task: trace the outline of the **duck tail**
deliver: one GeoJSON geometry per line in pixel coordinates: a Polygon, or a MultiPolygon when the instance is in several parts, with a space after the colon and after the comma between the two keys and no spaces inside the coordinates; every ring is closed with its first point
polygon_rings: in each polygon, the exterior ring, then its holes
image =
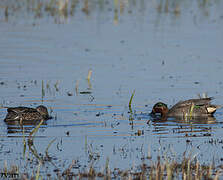
{"type": "Polygon", "coordinates": [[[211,105],[207,107],[208,114],[214,114],[215,113],[217,109],[219,109],[223,107],[222,105],[211,105]]]}
{"type": "Polygon", "coordinates": [[[0,108],[5,109],[10,108],[12,107],[4,106],[0,106],[0,108]]]}
{"type": "Polygon", "coordinates": [[[223,105],[213,105],[217,108],[215,109],[219,109],[223,107],[223,105]]]}

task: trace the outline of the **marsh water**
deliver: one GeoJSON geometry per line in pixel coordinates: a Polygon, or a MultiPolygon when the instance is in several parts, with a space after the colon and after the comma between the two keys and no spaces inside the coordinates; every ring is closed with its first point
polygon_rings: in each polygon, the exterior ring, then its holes
{"type": "Polygon", "coordinates": [[[21,171],[31,172],[37,168],[38,160],[28,148],[24,149],[24,141],[36,125],[30,124],[24,125],[23,131],[19,124],[7,124],[3,121],[7,111],[4,107],[24,106],[35,107],[41,104],[47,106],[53,119],[48,120],[41,125],[34,137],[34,144],[37,154],[44,156],[47,146],[51,160],[41,166],[41,172],[50,173],[57,170],[62,171],[75,161],[78,168],[83,168],[93,166],[99,170],[103,169],[108,161],[110,168],[135,169],[150,155],[153,161],[160,155],[164,158],[171,158],[180,159],[184,152],[191,154],[204,164],[213,163],[217,165],[223,164],[223,108],[217,111],[214,118],[196,121],[187,120],[183,121],[172,120],[164,121],[153,121],[149,114],[154,104],[161,100],[170,106],[181,100],[196,98],[206,92],[208,96],[215,97],[213,104],[223,104],[223,2],[219,0],[210,1],[206,0],[159,1],[145,0],[116,0],[54,1],[2,0],[0,4],[0,101],[1,105],[0,114],[0,167],[19,165],[21,171]],[[134,90],[136,92],[132,100],[132,111],[129,110],[129,100],[134,90]],[[27,161],[31,159],[35,162],[31,166],[27,166],[27,161]]]}

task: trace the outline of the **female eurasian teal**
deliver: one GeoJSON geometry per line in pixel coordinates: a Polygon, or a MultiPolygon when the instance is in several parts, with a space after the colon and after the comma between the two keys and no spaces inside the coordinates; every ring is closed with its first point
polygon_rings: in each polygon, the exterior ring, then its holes
{"type": "Polygon", "coordinates": [[[161,102],[156,103],[153,107],[151,114],[154,115],[158,113],[160,113],[162,118],[171,117],[188,117],[186,116],[193,117],[204,117],[213,116],[213,115],[219,107],[220,108],[222,107],[218,105],[211,105],[210,103],[213,98],[200,98],[198,99],[190,99],[185,101],[181,101],[179,102],[169,109],[168,109],[167,105],[161,102]]]}
{"type": "Polygon", "coordinates": [[[32,121],[45,120],[50,119],[50,117],[48,113],[48,111],[46,107],[42,105],[41,105],[36,108],[22,107],[12,107],[7,109],[8,113],[5,118],[4,121],[32,121]]]}

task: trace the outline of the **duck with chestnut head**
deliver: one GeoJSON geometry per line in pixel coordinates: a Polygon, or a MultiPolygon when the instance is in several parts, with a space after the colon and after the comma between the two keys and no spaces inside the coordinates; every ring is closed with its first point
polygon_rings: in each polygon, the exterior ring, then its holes
{"type": "Polygon", "coordinates": [[[153,107],[151,114],[152,115],[160,114],[162,118],[175,117],[206,117],[213,116],[217,109],[221,108],[221,106],[217,105],[212,105],[210,100],[214,99],[210,97],[208,98],[190,99],[185,101],[181,101],[176,104],[169,109],[167,105],[165,103],[161,102],[156,103],[153,107]]]}

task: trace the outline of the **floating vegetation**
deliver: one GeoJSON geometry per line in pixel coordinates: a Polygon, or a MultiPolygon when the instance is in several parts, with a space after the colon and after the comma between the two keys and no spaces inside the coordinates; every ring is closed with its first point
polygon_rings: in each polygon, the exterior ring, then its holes
{"type": "Polygon", "coordinates": [[[69,91],[67,93],[68,96],[73,96],[73,93],[69,91]]]}
{"type": "Polygon", "coordinates": [[[78,93],[82,94],[91,94],[91,92],[89,91],[82,91],[78,93]]]}

